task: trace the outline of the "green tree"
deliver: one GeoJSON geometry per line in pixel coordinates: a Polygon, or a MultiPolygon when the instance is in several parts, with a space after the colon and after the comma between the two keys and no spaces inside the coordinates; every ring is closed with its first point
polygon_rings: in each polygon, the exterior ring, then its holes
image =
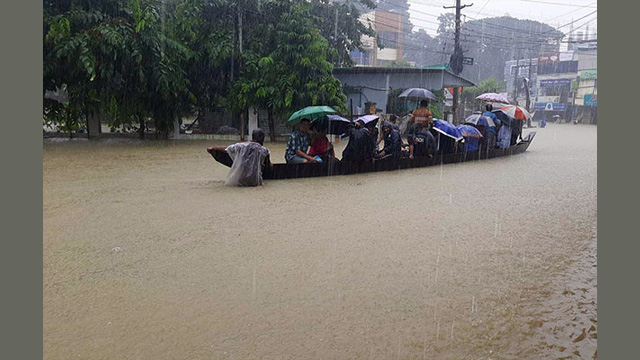
{"type": "MultiPolygon", "coordinates": [[[[173,126],[173,121],[189,110],[194,98],[190,91],[185,65],[193,53],[177,38],[178,29],[175,25],[176,3],[134,0],[126,1],[78,1],[70,1],[70,6],[51,3],[45,14],[44,90],[53,90],[65,85],[69,95],[69,113],[87,120],[91,115],[109,115],[113,125],[137,122],[144,128],[144,123],[148,117],[155,122],[156,130],[165,135],[173,126]]],[[[52,112],[45,102],[45,117],[52,112]]]]}
{"type": "Polygon", "coordinates": [[[246,72],[241,80],[234,86],[228,104],[239,109],[245,109],[250,106],[266,107],[271,115],[286,115],[303,107],[315,105],[327,105],[344,112],[346,98],[339,80],[331,75],[334,66],[326,59],[335,50],[329,48],[327,40],[322,37],[313,25],[313,19],[308,15],[309,5],[301,3],[284,12],[274,28],[273,39],[274,49],[267,56],[261,57],[254,53],[245,57],[246,72]]]}
{"type": "Polygon", "coordinates": [[[498,93],[506,89],[506,85],[504,82],[496,80],[496,79],[492,77],[482,81],[474,87],[469,87],[463,88],[461,95],[461,101],[464,102],[466,109],[481,110],[483,106],[484,102],[481,100],[477,100],[476,97],[484,93],[498,93]]]}
{"type": "Polygon", "coordinates": [[[330,47],[336,51],[329,54],[328,60],[336,66],[352,66],[353,62],[350,56],[350,51],[355,50],[364,51],[363,45],[361,40],[363,36],[375,37],[375,32],[369,23],[367,26],[358,20],[361,14],[360,9],[369,10],[374,9],[376,6],[374,2],[370,0],[364,0],[349,2],[342,2],[326,0],[310,0],[311,7],[310,14],[313,16],[314,24],[318,29],[320,34],[328,41],[330,47]]]}

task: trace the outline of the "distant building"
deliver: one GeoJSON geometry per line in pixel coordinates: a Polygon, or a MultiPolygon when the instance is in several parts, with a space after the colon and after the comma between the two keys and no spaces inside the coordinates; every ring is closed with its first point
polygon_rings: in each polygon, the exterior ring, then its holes
{"type": "Polygon", "coordinates": [[[360,21],[367,26],[370,24],[377,34],[379,43],[384,49],[379,49],[374,38],[367,36],[362,37],[364,52],[356,51],[351,51],[351,57],[357,66],[385,66],[395,61],[399,61],[403,59],[403,27],[404,19],[402,14],[384,11],[376,10],[360,15],[360,21]]]}
{"type": "Polygon", "coordinates": [[[530,100],[532,105],[534,101],[537,93],[538,86],[537,85],[538,58],[533,58],[529,59],[511,60],[505,63],[504,76],[506,86],[507,98],[513,102],[514,86],[518,88],[517,95],[518,104],[526,104],[526,94],[523,82],[524,77],[530,79],[530,100]]]}
{"type": "Polygon", "coordinates": [[[595,112],[597,105],[597,42],[585,40],[580,33],[577,42],[568,51],[540,54],[538,58],[532,59],[511,60],[506,62],[504,72],[509,100],[521,106],[526,105],[526,95],[523,84],[523,78],[530,78],[530,111],[536,111],[536,118],[547,117],[557,115],[566,120],[576,120],[586,123],[597,123],[595,112]]]}

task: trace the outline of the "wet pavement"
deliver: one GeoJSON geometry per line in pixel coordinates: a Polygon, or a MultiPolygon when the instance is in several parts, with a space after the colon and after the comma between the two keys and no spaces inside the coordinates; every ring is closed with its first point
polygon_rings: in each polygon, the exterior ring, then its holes
{"type": "MultiPolygon", "coordinates": [[[[268,181],[258,188],[235,188],[223,186],[228,169],[214,161],[204,150],[213,142],[190,141],[84,140],[45,140],[43,160],[43,239],[44,353],[46,359],[435,359],[592,358],[597,350],[597,159],[597,126],[551,123],[539,132],[527,152],[513,157],[390,172],[319,178],[268,181]]],[[[274,161],[283,161],[284,144],[268,144],[274,161]]]]}

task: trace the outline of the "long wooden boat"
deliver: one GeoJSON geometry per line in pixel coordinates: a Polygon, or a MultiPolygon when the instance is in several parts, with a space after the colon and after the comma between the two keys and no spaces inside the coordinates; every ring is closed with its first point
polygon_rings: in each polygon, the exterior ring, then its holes
{"type": "MultiPolygon", "coordinates": [[[[404,158],[396,160],[390,159],[371,161],[361,161],[357,162],[341,161],[330,163],[318,163],[296,164],[279,163],[264,169],[263,174],[263,179],[284,179],[343,175],[414,168],[487,159],[514,155],[525,152],[535,137],[536,132],[530,132],[521,142],[506,149],[492,149],[485,151],[466,152],[449,154],[436,154],[432,158],[424,157],[416,157],[412,159],[404,158]]],[[[224,165],[230,167],[234,163],[225,151],[212,151],[211,154],[215,160],[224,165]]]]}

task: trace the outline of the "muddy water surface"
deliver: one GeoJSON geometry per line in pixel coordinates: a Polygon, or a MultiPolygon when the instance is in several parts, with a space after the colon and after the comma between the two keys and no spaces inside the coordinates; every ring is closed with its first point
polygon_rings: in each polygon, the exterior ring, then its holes
{"type": "MultiPolygon", "coordinates": [[[[527,153],[508,158],[382,173],[321,178],[269,181],[259,188],[230,188],[223,185],[228,170],[203,151],[211,142],[141,142],[129,140],[79,141],[45,141],[43,161],[43,239],[44,351],[46,359],[436,359],[592,358],[596,351],[597,335],[596,157],[597,127],[551,124],[540,130],[527,153]]],[[[285,144],[269,144],[275,161],[282,160],[285,144]]]]}

